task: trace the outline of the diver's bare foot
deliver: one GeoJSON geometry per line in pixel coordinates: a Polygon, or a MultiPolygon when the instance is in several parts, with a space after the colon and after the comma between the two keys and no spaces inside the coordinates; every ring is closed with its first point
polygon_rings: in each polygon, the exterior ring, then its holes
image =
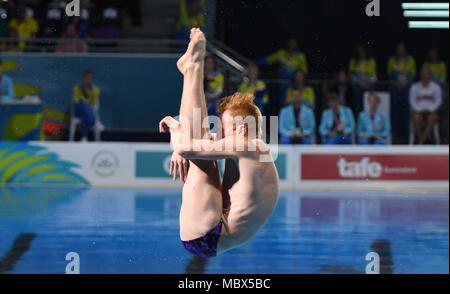
{"type": "Polygon", "coordinates": [[[191,31],[191,40],[189,44],[186,53],[177,61],[177,66],[180,72],[185,75],[188,69],[192,66],[203,67],[206,49],[206,39],[204,33],[200,29],[194,28],[191,31]]]}
{"type": "MultiPolygon", "coordinates": [[[[189,53],[188,55],[189,48],[188,46],[188,50],[177,62],[177,67],[180,72],[184,75],[186,74],[186,67],[185,69],[187,62],[188,64],[189,53]]],[[[190,47],[190,44],[189,45],[190,47]]]]}
{"type": "Polygon", "coordinates": [[[190,51],[191,55],[191,62],[196,63],[201,63],[203,66],[205,56],[206,48],[206,39],[204,33],[199,29],[194,29],[191,35],[192,50],[190,51]]]}

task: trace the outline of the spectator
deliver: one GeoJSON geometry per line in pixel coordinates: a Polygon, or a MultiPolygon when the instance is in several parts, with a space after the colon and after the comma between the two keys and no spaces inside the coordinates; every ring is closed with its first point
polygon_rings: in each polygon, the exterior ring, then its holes
{"type": "Polygon", "coordinates": [[[255,98],[255,104],[259,107],[261,112],[264,113],[265,108],[269,101],[266,83],[259,79],[259,67],[255,64],[250,64],[248,68],[248,75],[241,84],[239,88],[239,92],[253,95],[255,98]]]}
{"type": "Polygon", "coordinates": [[[190,37],[190,30],[195,27],[204,29],[205,24],[204,7],[204,0],[181,0],[180,10],[180,14],[177,26],[177,38],[186,42],[187,43],[190,37]]]}
{"type": "Polygon", "coordinates": [[[8,75],[4,74],[3,64],[1,60],[0,62],[0,102],[9,102],[14,100],[15,98],[15,94],[14,85],[13,81],[8,75]]]}
{"type": "Polygon", "coordinates": [[[83,76],[83,80],[81,84],[76,84],[73,88],[74,115],[81,120],[81,135],[82,141],[87,141],[90,129],[95,126],[98,119],[97,113],[99,106],[101,89],[98,86],[94,84],[94,76],[92,71],[86,71],[83,76]]]}
{"type": "Polygon", "coordinates": [[[68,25],[72,25],[75,26],[77,32],[79,37],[83,39],[87,37],[88,37],[89,31],[89,24],[87,20],[77,16],[71,18],[68,25]]]}
{"type": "Polygon", "coordinates": [[[340,70],[337,74],[336,82],[330,87],[329,91],[333,93],[336,93],[340,98],[342,106],[343,105],[345,105],[350,108],[354,111],[353,107],[353,103],[354,99],[353,90],[349,82],[348,73],[344,70],[340,70]]]}
{"type": "Polygon", "coordinates": [[[273,65],[275,64],[279,66],[279,78],[282,79],[280,86],[279,101],[285,100],[287,89],[289,86],[290,82],[294,77],[296,71],[301,71],[308,74],[308,67],[307,60],[305,54],[299,51],[298,46],[298,42],[294,37],[288,40],[286,48],[280,49],[259,61],[259,64],[264,65],[273,65]]]}
{"type": "Polygon", "coordinates": [[[363,109],[363,96],[366,91],[374,89],[375,83],[377,80],[377,67],[376,62],[374,58],[369,57],[366,46],[361,45],[356,46],[356,56],[350,60],[349,70],[354,94],[354,107],[355,113],[360,113],[363,109]]]}
{"type": "Polygon", "coordinates": [[[438,123],[439,119],[438,111],[442,103],[442,90],[440,85],[432,81],[432,72],[426,67],[424,67],[421,72],[421,77],[420,81],[412,85],[409,96],[412,113],[412,119],[416,141],[421,145],[426,143],[430,136],[434,126],[438,123]]]}
{"type": "Polygon", "coordinates": [[[307,106],[314,108],[315,106],[315,93],[314,89],[310,86],[306,84],[305,79],[305,73],[302,71],[297,71],[294,76],[292,87],[288,88],[287,94],[286,103],[290,103],[292,100],[292,93],[293,89],[297,88],[298,89],[302,89],[302,103],[307,106]]]}
{"type": "Polygon", "coordinates": [[[56,46],[56,50],[55,51],[59,53],[83,53],[88,51],[88,47],[86,43],[82,40],[79,38],[77,30],[74,24],[69,24],[63,36],[58,42],[56,46]]]}
{"type": "Polygon", "coordinates": [[[292,79],[296,71],[301,71],[304,73],[308,73],[308,67],[307,60],[305,54],[299,51],[298,46],[298,42],[295,38],[290,38],[287,43],[287,47],[283,49],[280,49],[270,55],[261,61],[261,63],[270,65],[275,64],[280,65],[280,78],[288,79],[292,79]]]}
{"type": "Polygon", "coordinates": [[[331,93],[328,98],[329,109],[325,110],[322,115],[320,129],[320,133],[322,137],[322,143],[329,145],[345,145],[352,144],[352,137],[354,132],[355,126],[355,121],[354,116],[352,112],[348,107],[342,106],[341,101],[338,95],[331,93]]]}
{"type": "Polygon", "coordinates": [[[442,60],[440,58],[437,48],[431,48],[428,53],[428,60],[425,62],[424,67],[428,68],[430,71],[432,75],[432,79],[433,81],[442,85],[446,82],[447,74],[447,68],[446,63],[442,60]]]}
{"type": "Polygon", "coordinates": [[[27,16],[25,7],[20,7],[16,18],[14,18],[10,21],[8,26],[10,30],[15,31],[19,40],[19,47],[21,51],[25,49],[27,41],[33,38],[35,38],[39,30],[39,25],[35,18],[31,16],[27,16]]]}
{"type": "Polygon", "coordinates": [[[401,43],[397,45],[396,54],[389,59],[388,66],[388,74],[390,82],[391,106],[392,121],[394,128],[394,134],[399,138],[406,138],[409,128],[409,118],[410,110],[409,112],[408,94],[410,86],[414,79],[416,74],[416,64],[414,59],[411,55],[407,54],[407,50],[404,44],[401,43]]]}
{"type": "Polygon", "coordinates": [[[216,58],[212,55],[208,55],[205,59],[205,79],[204,83],[205,87],[205,93],[208,107],[208,111],[209,115],[213,116],[217,116],[217,105],[221,96],[223,92],[224,86],[224,77],[222,73],[218,70],[216,58]]]}
{"type": "Polygon", "coordinates": [[[280,124],[279,128],[281,137],[281,144],[312,144],[315,131],[315,118],[311,108],[302,104],[302,89],[292,89],[292,99],[290,104],[282,109],[280,113],[280,124]]]}
{"type": "Polygon", "coordinates": [[[391,128],[389,116],[387,113],[379,109],[380,100],[377,94],[371,91],[368,98],[369,105],[369,109],[360,113],[358,123],[358,136],[359,144],[364,145],[384,145],[389,143],[391,134],[391,128]]]}

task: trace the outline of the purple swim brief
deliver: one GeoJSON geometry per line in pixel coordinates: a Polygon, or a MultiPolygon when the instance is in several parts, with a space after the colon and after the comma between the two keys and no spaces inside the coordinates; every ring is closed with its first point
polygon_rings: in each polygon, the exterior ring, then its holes
{"type": "Polygon", "coordinates": [[[217,252],[218,242],[221,234],[222,228],[222,222],[221,222],[208,233],[202,237],[189,241],[182,241],[185,248],[194,255],[204,258],[209,258],[217,256],[217,252]]]}

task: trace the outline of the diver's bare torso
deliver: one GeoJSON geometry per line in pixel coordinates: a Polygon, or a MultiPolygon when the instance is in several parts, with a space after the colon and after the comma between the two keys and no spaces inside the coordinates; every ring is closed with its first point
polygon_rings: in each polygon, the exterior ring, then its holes
{"type": "MultiPolygon", "coordinates": [[[[261,151],[246,152],[245,156],[232,159],[227,159],[225,169],[222,185],[222,193],[224,200],[224,211],[225,227],[219,240],[218,249],[219,253],[236,247],[248,241],[265,223],[271,215],[277,203],[279,191],[279,187],[278,174],[274,162],[260,162],[261,151]]],[[[261,140],[253,140],[261,147],[267,148],[261,140]]]]}

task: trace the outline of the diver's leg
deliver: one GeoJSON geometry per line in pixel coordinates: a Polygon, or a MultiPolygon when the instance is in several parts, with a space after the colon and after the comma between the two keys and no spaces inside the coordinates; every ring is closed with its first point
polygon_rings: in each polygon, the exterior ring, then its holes
{"type": "MultiPolygon", "coordinates": [[[[180,213],[180,236],[183,241],[193,240],[203,236],[213,229],[220,222],[222,215],[222,210],[221,183],[216,161],[209,161],[195,160],[190,162],[187,178],[183,188],[183,194],[182,205],[180,213]]],[[[178,63],[178,67],[184,76],[184,83],[180,111],[180,122],[184,132],[191,134],[191,139],[203,139],[209,135],[209,129],[202,126],[202,121],[207,118],[207,113],[203,83],[204,75],[203,71],[206,42],[204,34],[199,29],[193,29],[191,33],[191,42],[186,53],[178,63]],[[183,121],[189,122],[189,126],[183,126],[183,121]],[[199,128],[200,130],[196,132],[193,128],[199,128]]]]}

